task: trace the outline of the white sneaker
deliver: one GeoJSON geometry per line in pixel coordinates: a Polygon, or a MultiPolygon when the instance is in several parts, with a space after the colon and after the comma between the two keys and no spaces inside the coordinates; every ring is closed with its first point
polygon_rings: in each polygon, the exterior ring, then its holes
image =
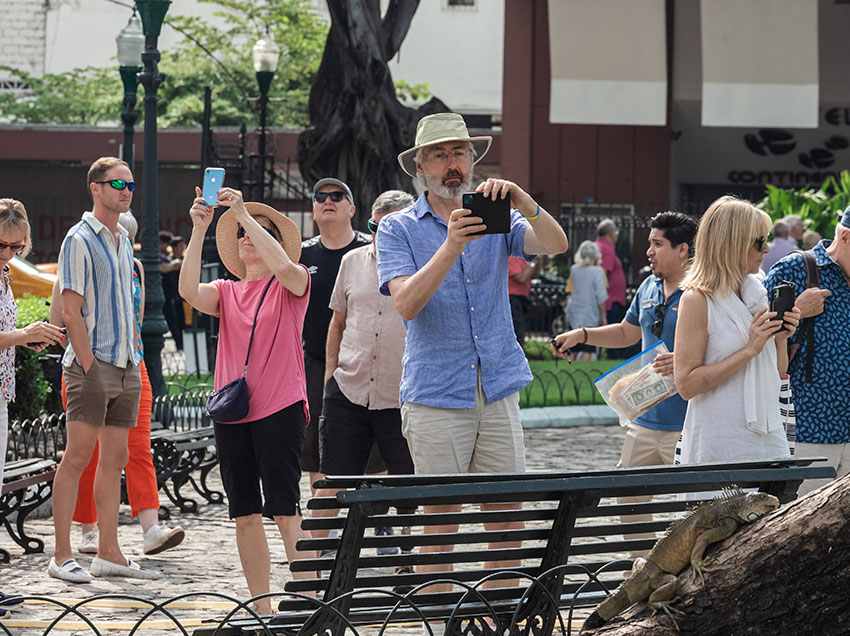
{"type": "Polygon", "coordinates": [[[97,554],[98,546],[98,534],[97,530],[87,532],[83,532],[81,540],[78,546],[78,552],[85,554],[97,554]]]}
{"type": "Polygon", "coordinates": [[[143,570],[137,562],[128,559],[128,563],[126,566],[103,559],[99,557],[95,557],[92,562],[90,568],[91,574],[97,577],[107,577],[128,578],[152,580],[157,580],[161,578],[162,574],[155,570],[143,570]]]}
{"type": "Polygon", "coordinates": [[[79,565],[74,559],[69,559],[60,565],[51,557],[48,568],[48,572],[49,576],[71,583],[90,583],[93,579],[91,574],[79,565]]]}
{"type": "Polygon", "coordinates": [[[154,555],[177,546],[182,543],[185,537],[185,533],[183,529],[179,527],[171,528],[164,528],[158,525],[154,525],[144,533],[143,549],[144,555],[154,555]]]}

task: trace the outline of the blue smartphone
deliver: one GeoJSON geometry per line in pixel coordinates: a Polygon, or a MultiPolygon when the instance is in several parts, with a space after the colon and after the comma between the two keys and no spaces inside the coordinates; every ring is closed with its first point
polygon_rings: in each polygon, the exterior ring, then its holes
{"type": "Polygon", "coordinates": [[[217,197],[218,193],[224,185],[225,173],[225,168],[207,167],[204,172],[203,189],[202,197],[209,206],[215,206],[217,202],[217,197]]]}

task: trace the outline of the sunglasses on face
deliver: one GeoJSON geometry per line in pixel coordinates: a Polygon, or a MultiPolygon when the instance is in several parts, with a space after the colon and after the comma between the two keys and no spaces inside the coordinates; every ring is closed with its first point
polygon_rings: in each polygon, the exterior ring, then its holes
{"type": "Polygon", "coordinates": [[[756,238],[754,242],[756,249],[760,252],[764,251],[764,249],[768,242],[768,236],[761,236],[763,237],[756,238]]]}
{"type": "Polygon", "coordinates": [[[113,180],[99,181],[95,181],[95,183],[102,184],[109,184],[112,189],[120,191],[125,189],[128,189],[131,193],[135,191],[136,187],[136,183],[133,181],[127,181],[123,179],[111,179],[113,180]]]}
{"type": "Polygon", "coordinates": [[[333,191],[329,192],[316,192],[313,197],[315,202],[320,203],[324,203],[329,197],[332,202],[336,203],[340,202],[347,197],[346,193],[342,191],[333,191]]]}
{"type": "Polygon", "coordinates": [[[14,243],[16,244],[11,244],[0,242],[0,252],[4,252],[10,250],[16,255],[22,254],[25,248],[25,244],[14,243]]]}
{"type": "Polygon", "coordinates": [[[651,332],[656,338],[660,338],[663,331],[665,315],[666,317],[667,306],[663,304],[660,304],[655,306],[655,319],[651,327],[651,332]]]}
{"type": "Polygon", "coordinates": [[[372,234],[376,234],[378,230],[378,223],[371,218],[367,220],[367,227],[370,233],[372,234]]]}
{"type": "MultiPolygon", "coordinates": [[[[272,226],[266,226],[260,223],[259,225],[268,233],[278,241],[280,241],[280,237],[276,227],[272,226]]],[[[238,241],[247,235],[245,228],[238,224],[236,234],[238,241]]]]}

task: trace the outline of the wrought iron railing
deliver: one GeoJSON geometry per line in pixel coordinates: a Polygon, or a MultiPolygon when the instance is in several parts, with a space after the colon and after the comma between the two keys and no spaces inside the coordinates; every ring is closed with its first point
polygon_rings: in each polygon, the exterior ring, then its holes
{"type": "MultiPolygon", "coordinates": [[[[43,635],[65,633],[64,621],[74,621],[74,634],[100,636],[115,632],[102,612],[110,610],[110,601],[122,608],[122,630],[129,634],[146,633],[202,634],[206,635],[240,633],[240,627],[253,634],[275,634],[294,633],[302,625],[314,626],[327,621],[314,621],[320,616],[330,617],[336,626],[333,635],[369,633],[382,635],[399,623],[419,623],[432,635],[436,625],[444,623],[446,636],[495,636],[499,634],[546,636],[554,633],[566,636],[579,633],[582,618],[576,617],[576,610],[587,610],[613,592],[617,583],[601,577],[610,571],[623,570],[631,561],[617,559],[594,569],[578,566],[586,582],[574,592],[557,598],[549,591],[556,577],[566,577],[566,569],[576,572],[576,564],[560,565],[536,576],[520,571],[507,570],[491,575],[472,584],[447,577],[425,583],[404,594],[381,588],[356,590],[327,601],[296,592],[273,592],[242,601],[231,595],[210,591],[190,592],[161,601],[132,594],[104,594],[74,602],[42,595],[21,595],[26,616],[45,626],[43,635]],[[488,599],[483,585],[492,579],[507,577],[526,581],[529,585],[519,589],[510,606],[488,599]],[[279,599],[298,603],[298,616],[282,614],[261,617],[252,606],[261,599],[279,599]],[[434,601],[433,587],[446,584],[459,588],[463,594],[453,606],[434,601]],[[353,600],[369,596],[369,620],[358,618],[357,608],[344,612],[337,606],[360,605],[353,600]],[[541,591],[543,602],[532,610],[527,601],[541,591]],[[128,616],[128,606],[137,605],[137,615],[128,616]],[[591,586],[597,591],[589,595],[584,588],[591,586]],[[375,601],[384,596],[386,603],[375,601]]],[[[13,611],[0,618],[0,634],[19,634],[20,626],[13,611]]],[[[302,633],[312,635],[314,630],[308,629],[302,633]]]]}

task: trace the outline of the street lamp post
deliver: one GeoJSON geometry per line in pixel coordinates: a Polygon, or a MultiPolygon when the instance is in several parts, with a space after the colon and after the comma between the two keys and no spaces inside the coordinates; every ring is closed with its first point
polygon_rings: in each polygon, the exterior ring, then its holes
{"type": "Polygon", "coordinates": [[[127,24],[120,32],[116,39],[118,53],[119,69],[124,89],[124,94],[121,118],[124,127],[123,131],[124,137],[122,148],[122,158],[132,170],[134,155],[134,127],[138,117],[136,110],[138,75],[141,69],[141,59],[145,44],[145,39],[140,19],[139,20],[135,8],[127,24]]]}
{"type": "Polygon", "coordinates": [[[144,149],[143,182],[144,205],[141,261],[144,267],[146,284],[144,321],[142,328],[142,336],[146,363],[154,395],[165,394],[165,385],[163,380],[161,352],[164,344],[164,335],[168,328],[163,315],[164,296],[161,281],[159,243],[159,186],[157,136],[157,89],[165,77],[158,72],[160,56],[157,46],[162,24],[170,5],[171,0],[136,0],[136,5],[142,20],[145,44],[142,60],[144,68],[138,79],[145,88],[144,107],[144,149]]]}
{"type": "Polygon", "coordinates": [[[266,154],[267,140],[267,121],[268,95],[271,83],[274,77],[280,54],[280,50],[268,33],[257,41],[252,50],[254,68],[260,93],[259,100],[259,128],[258,151],[260,167],[259,174],[252,180],[254,185],[253,200],[266,201],[266,178],[268,167],[268,159],[266,154]]]}

